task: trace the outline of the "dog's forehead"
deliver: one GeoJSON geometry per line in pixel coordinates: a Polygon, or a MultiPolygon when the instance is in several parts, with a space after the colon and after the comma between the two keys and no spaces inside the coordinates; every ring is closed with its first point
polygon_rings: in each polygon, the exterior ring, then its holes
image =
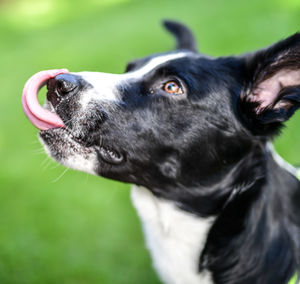
{"type": "Polygon", "coordinates": [[[124,82],[137,79],[140,79],[159,67],[168,63],[169,62],[173,62],[177,59],[185,58],[190,56],[190,52],[181,51],[181,52],[172,53],[153,56],[142,59],[138,65],[140,65],[132,71],[127,72],[123,74],[115,74],[99,72],[85,72],[73,73],[80,76],[83,80],[87,82],[91,85],[96,88],[102,84],[102,88],[105,84],[106,86],[110,85],[112,87],[124,82]]]}
{"type": "Polygon", "coordinates": [[[141,71],[138,73],[142,73],[144,72],[146,73],[160,66],[169,62],[174,62],[174,60],[182,58],[191,56],[191,53],[186,51],[175,51],[177,52],[172,52],[156,54],[151,55],[143,58],[137,59],[130,61],[128,65],[131,67],[128,73],[133,73],[139,71],[141,71]]]}
{"type": "Polygon", "coordinates": [[[143,64],[139,64],[139,67],[134,69],[134,70],[123,75],[126,75],[130,77],[133,76],[141,77],[162,65],[169,63],[167,62],[172,62],[177,59],[183,58],[188,56],[191,53],[185,52],[176,52],[178,53],[173,53],[148,57],[142,60],[143,64]]]}

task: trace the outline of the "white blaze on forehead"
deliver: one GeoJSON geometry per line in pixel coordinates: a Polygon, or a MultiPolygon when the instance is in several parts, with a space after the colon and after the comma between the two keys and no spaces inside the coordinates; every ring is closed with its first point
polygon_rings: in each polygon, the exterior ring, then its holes
{"type": "Polygon", "coordinates": [[[167,55],[159,56],[152,59],[145,65],[141,67],[141,68],[125,74],[123,74],[123,76],[131,78],[138,78],[143,76],[151,71],[155,68],[169,61],[171,61],[186,56],[186,53],[182,52],[178,53],[172,54],[167,55]]]}
{"type": "Polygon", "coordinates": [[[84,90],[79,101],[84,110],[88,104],[92,101],[96,101],[111,102],[116,102],[120,99],[118,95],[117,84],[121,80],[117,77],[121,75],[96,72],[81,72],[79,73],[74,73],[74,75],[78,75],[82,77],[87,83],[91,85],[91,87],[84,90]]]}
{"type": "Polygon", "coordinates": [[[128,81],[141,78],[150,72],[157,67],[165,63],[176,59],[181,58],[186,56],[186,52],[181,52],[172,54],[159,56],[152,59],[145,65],[138,69],[124,74],[115,74],[96,72],[85,72],[73,73],[74,75],[78,75],[82,77],[85,81],[91,85],[92,87],[85,92],[81,97],[80,102],[84,109],[90,101],[93,100],[107,101],[112,102],[110,101],[116,102],[120,101],[120,96],[117,87],[122,85],[122,84],[126,85],[128,81]]]}

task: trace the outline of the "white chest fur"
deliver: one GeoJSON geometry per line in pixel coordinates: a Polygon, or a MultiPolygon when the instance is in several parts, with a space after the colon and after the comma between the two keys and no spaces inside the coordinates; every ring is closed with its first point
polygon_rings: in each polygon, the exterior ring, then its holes
{"type": "Polygon", "coordinates": [[[132,190],[132,199],[135,206],[142,221],[148,249],[150,250],[155,268],[159,274],[163,283],[174,284],[208,284],[213,283],[208,272],[198,273],[198,267],[199,257],[205,243],[208,232],[213,222],[213,218],[200,218],[179,209],[172,203],[167,201],[156,198],[150,191],[145,188],[134,186],[132,190]]]}

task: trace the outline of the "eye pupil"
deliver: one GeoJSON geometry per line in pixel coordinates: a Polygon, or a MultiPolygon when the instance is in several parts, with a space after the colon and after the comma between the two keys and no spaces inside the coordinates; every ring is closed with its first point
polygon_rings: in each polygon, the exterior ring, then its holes
{"type": "Polygon", "coordinates": [[[164,91],[171,94],[180,94],[182,93],[182,89],[181,88],[178,84],[178,83],[174,81],[171,81],[167,82],[164,86],[164,91]]]}
{"type": "Polygon", "coordinates": [[[176,90],[176,85],[173,81],[171,84],[170,82],[167,86],[168,90],[172,91],[176,90]]]}

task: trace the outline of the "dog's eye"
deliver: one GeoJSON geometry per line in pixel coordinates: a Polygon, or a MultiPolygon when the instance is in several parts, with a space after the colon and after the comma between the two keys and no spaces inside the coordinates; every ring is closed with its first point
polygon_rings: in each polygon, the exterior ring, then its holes
{"type": "Polygon", "coordinates": [[[169,81],[163,85],[163,90],[168,93],[171,94],[177,95],[178,94],[183,94],[183,90],[179,83],[176,83],[178,82],[171,80],[173,81],[169,81]]]}

